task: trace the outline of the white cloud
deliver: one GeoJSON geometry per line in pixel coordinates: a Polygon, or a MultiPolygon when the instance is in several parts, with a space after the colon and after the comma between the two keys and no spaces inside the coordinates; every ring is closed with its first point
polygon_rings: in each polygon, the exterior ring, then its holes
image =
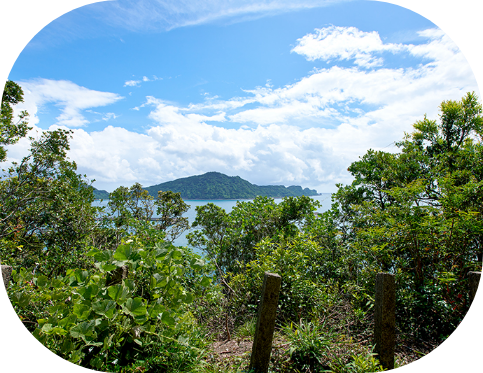
{"type": "Polygon", "coordinates": [[[355,64],[367,68],[383,65],[383,60],[373,55],[375,53],[380,53],[386,51],[394,53],[401,52],[406,48],[402,45],[389,43],[384,45],[377,32],[363,32],[354,27],[343,27],[331,26],[320,29],[316,29],[314,34],[308,34],[297,40],[297,44],[291,51],[305,56],[308,60],[312,61],[317,59],[328,60],[334,59],[343,60],[354,60],[355,64]]]}
{"type": "Polygon", "coordinates": [[[351,180],[346,168],[369,148],[391,150],[396,148],[387,146],[402,138],[403,134],[412,130],[412,124],[426,113],[431,118],[437,118],[438,107],[442,100],[453,99],[459,100],[467,91],[478,90],[472,72],[463,56],[447,36],[436,30],[427,30],[421,33],[427,42],[417,45],[406,44],[400,45],[384,44],[376,33],[362,33],[356,28],[331,28],[325,29],[323,38],[311,33],[306,39],[316,44],[293,51],[307,57],[353,61],[355,65],[347,67],[334,66],[314,70],[295,83],[279,87],[268,85],[244,91],[243,95],[225,100],[206,94],[204,102],[182,106],[150,95],[140,107],[148,108],[152,127],[142,134],[110,126],[101,131],[88,133],[81,129],[75,130],[72,144],[71,157],[76,160],[80,171],[96,179],[98,187],[111,190],[120,185],[130,185],[137,181],[147,186],[186,176],[212,171],[240,176],[256,184],[270,184],[299,185],[316,189],[320,192],[334,191],[336,182],[347,183],[351,180]],[[367,64],[385,50],[401,52],[421,59],[421,63],[415,67],[392,68],[367,64]],[[327,49],[321,52],[319,42],[326,43],[327,49]],[[334,45],[334,39],[347,42],[334,45]]]}
{"type": "Polygon", "coordinates": [[[31,117],[30,124],[38,124],[39,120],[37,115],[39,111],[48,104],[53,104],[60,108],[61,113],[56,118],[57,122],[55,124],[72,128],[86,126],[89,122],[84,116],[82,112],[90,108],[105,106],[114,103],[123,98],[115,93],[103,92],[87,89],[69,81],[63,80],[36,79],[32,80],[18,82],[21,86],[24,92],[24,104],[20,104],[15,107],[16,110],[27,110],[31,117]]]}
{"type": "Polygon", "coordinates": [[[141,82],[140,80],[129,80],[124,83],[124,87],[128,86],[133,87],[138,86],[142,83],[141,82]]]}

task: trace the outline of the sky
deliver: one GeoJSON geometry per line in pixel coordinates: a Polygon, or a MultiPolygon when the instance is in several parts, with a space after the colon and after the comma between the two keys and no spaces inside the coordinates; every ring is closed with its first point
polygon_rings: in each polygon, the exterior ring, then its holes
{"type": "MultiPolygon", "coordinates": [[[[336,191],[336,183],[349,184],[352,180],[347,168],[370,148],[394,152],[399,150],[393,145],[425,115],[435,120],[442,100],[460,100],[468,90],[479,92],[474,74],[464,56],[448,35],[427,19],[403,7],[376,1],[321,0],[285,1],[221,1],[119,0],[90,4],[74,10],[56,19],[37,33],[19,55],[7,77],[23,86],[25,102],[15,109],[29,111],[34,138],[43,131],[60,127],[73,129],[70,157],[96,188],[111,191],[120,185],[129,186],[137,182],[147,186],[212,171],[239,176],[257,185],[301,185],[323,193],[336,191]]],[[[27,154],[29,143],[26,139],[9,148],[8,161],[17,161],[27,154]]]]}

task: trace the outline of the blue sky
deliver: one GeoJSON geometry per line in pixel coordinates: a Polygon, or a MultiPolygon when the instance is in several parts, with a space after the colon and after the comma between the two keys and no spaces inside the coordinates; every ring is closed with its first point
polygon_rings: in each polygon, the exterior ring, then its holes
{"type": "MultiPolygon", "coordinates": [[[[440,102],[449,99],[459,99],[468,91],[478,91],[473,72],[459,49],[446,34],[425,18],[407,9],[389,3],[362,1],[208,1],[204,2],[147,0],[137,1],[118,0],[88,5],[70,12],[52,22],[36,35],[20,54],[8,76],[25,88],[25,103],[17,109],[28,109],[36,132],[60,126],[73,129],[74,134],[69,155],[97,188],[111,191],[120,185],[131,186],[135,181],[147,186],[183,177],[214,171],[240,176],[258,185],[279,184],[314,188],[321,192],[334,192],[336,183],[350,183],[347,167],[370,148],[396,152],[393,142],[399,140],[425,114],[436,119],[440,102]]],[[[26,139],[9,149],[9,161],[18,160],[29,149],[26,139]]]]}

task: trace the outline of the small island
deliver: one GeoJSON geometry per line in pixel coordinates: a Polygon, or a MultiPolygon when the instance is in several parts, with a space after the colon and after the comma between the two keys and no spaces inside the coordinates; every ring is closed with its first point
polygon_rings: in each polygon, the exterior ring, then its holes
{"type": "MultiPolygon", "coordinates": [[[[159,191],[172,191],[177,193],[181,193],[181,197],[185,200],[213,200],[236,199],[253,199],[259,196],[275,198],[306,196],[313,196],[318,195],[318,191],[300,186],[292,186],[286,187],[282,185],[276,185],[260,186],[253,184],[237,176],[230,176],[217,172],[208,172],[204,174],[192,176],[171,181],[143,188],[148,191],[151,196],[156,197],[159,191]]],[[[96,199],[109,199],[109,192],[103,190],[99,190],[93,187],[94,195],[96,199]]]]}
{"type": "Polygon", "coordinates": [[[153,196],[157,196],[158,191],[171,191],[181,193],[181,197],[186,200],[205,200],[228,199],[252,199],[258,196],[263,196],[275,198],[279,198],[291,196],[311,196],[318,195],[317,191],[306,188],[304,189],[300,186],[292,186],[286,187],[282,185],[276,185],[260,186],[252,184],[248,181],[243,179],[238,176],[230,176],[217,172],[208,172],[202,175],[199,175],[182,178],[152,186],[144,188],[153,196]]]}

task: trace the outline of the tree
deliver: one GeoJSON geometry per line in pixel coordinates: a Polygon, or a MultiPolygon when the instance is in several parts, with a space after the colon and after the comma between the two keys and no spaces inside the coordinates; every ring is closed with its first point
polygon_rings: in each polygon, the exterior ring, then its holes
{"type": "Polygon", "coordinates": [[[23,101],[23,92],[20,86],[14,82],[10,80],[6,82],[2,96],[1,110],[0,115],[0,162],[6,161],[7,152],[4,146],[13,144],[26,135],[27,131],[31,129],[28,125],[26,118],[28,118],[28,114],[26,111],[22,111],[18,116],[18,121],[15,123],[12,105],[15,105],[23,101]]]}
{"type": "Polygon", "coordinates": [[[349,266],[349,270],[361,285],[368,288],[373,286],[373,276],[376,271],[394,272],[399,285],[398,304],[399,317],[406,330],[424,337],[447,335],[458,325],[468,308],[466,285],[468,271],[480,269],[483,246],[483,146],[481,142],[483,131],[482,107],[474,93],[469,93],[459,101],[444,101],[440,107],[440,121],[424,119],[415,123],[413,132],[405,135],[401,142],[395,143],[402,151],[396,154],[370,150],[361,159],[350,166],[349,170],[355,178],[352,185],[340,187],[334,198],[346,253],[346,262],[349,266]]]}
{"type": "Polygon", "coordinates": [[[39,140],[32,142],[30,153],[19,163],[14,162],[0,180],[0,239],[2,243],[2,260],[27,267],[38,266],[38,270],[46,274],[59,273],[73,262],[78,263],[83,259],[79,252],[83,246],[83,240],[89,235],[95,224],[96,207],[90,206],[94,199],[93,193],[85,177],[76,173],[77,165],[73,162],[68,160],[66,155],[69,148],[69,138],[71,131],[59,129],[55,131],[44,132],[39,140]]]}
{"type": "Polygon", "coordinates": [[[296,235],[302,224],[313,217],[313,213],[320,203],[306,196],[296,197],[285,197],[278,205],[273,198],[259,196],[252,201],[238,201],[232,211],[228,214],[221,208],[212,204],[196,207],[197,215],[192,227],[201,227],[201,230],[190,233],[187,237],[190,245],[199,247],[207,252],[208,256],[216,261],[220,268],[227,272],[236,273],[243,270],[245,265],[255,258],[254,248],[263,238],[292,237],[296,235]]]}
{"type": "Polygon", "coordinates": [[[168,241],[172,242],[185,231],[190,228],[187,216],[186,218],[181,216],[188,211],[190,207],[181,199],[181,193],[177,193],[170,191],[158,191],[158,195],[155,201],[157,208],[156,212],[159,217],[157,224],[157,228],[166,232],[166,237],[168,241]]]}

